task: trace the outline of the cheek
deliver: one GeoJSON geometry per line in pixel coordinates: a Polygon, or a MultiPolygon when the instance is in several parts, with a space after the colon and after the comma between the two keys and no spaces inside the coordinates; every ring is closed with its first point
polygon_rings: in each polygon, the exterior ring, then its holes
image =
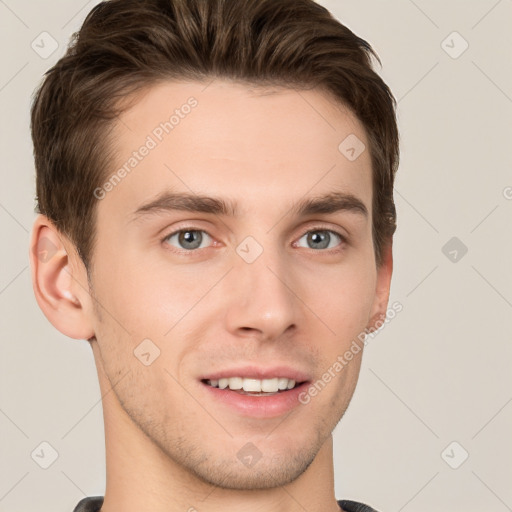
{"type": "Polygon", "coordinates": [[[366,263],[362,260],[353,264],[344,263],[337,266],[327,267],[323,269],[311,269],[301,273],[302,288],[306,302],[312,312],[325,322],[337,336],[344,339],[348,336],[356,335],[365,328],[368,321],[375,293],[376,281],[376,270],[370,263],[366,263]]]}
{"type": "Polygon", "coordinates": [[[140,263],[145,259],[111,258],[117,261],[115,265],[99,267],[95,276],[97,293],[97,299],[109,314],[103,314],[105,321],[117,323],[118,328],[128,332],[132,338],[157,336],[161,337],[169,330],[194,302],[201,288],[196,282],[191,286],[192,281],[179,270],[173,272],[160,270],[152,264],[145,265],[140,263]]]}
{"type": "MultiPolygon", "coordinates": [[[[130,369],[137,372],[148,370],[137,358],[138,353],[143,354],[150,353],[150,358],[157,357],[151,365],[151,370],[139,375],[142,383],[146,378],[153,382],[157,375],[155,371],[159,364],[165,364],[169,371],[178,372],[177,363],[194,344],[195,327],[187,334],[186,328],[206,323],[199,318],[207,313],[203,310],[210,303],[201,300],[211,286],[212,276],[206,276],[183,267],[172,269],[155,264],[143,266],[127,258],[123,260],[110,257],[117,262],[108,270],[106,265],[98,265],[93,276],[93,281],[97,302],[95,325],[94,329],[99,343],[106,372],[113,379],[124,370],[130,369]]],[[[162,377],[169,379],[169,375],[164,373],[162,377]]]]}

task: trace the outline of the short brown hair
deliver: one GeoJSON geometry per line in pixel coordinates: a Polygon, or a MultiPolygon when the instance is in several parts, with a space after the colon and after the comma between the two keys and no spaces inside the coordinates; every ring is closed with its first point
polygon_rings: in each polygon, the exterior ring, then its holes
{"type": "Polygon", "coordinates": [[[95,235],[96,199],[93,191],[104,182],[112,149],[108,139],[109,129],[122,110],[123,99],[159,81],[187,79],[203,81],[218,77],[258,86],[269,85],[301,89],[317,88],[326,91],[355,114],[366,130],[370,147],[373,175],[373,236],[377,266],[382,263],[383,249],[391,240],[396,227],[396,215],[393,197],[393,185],[399,157],[399,140],[395,111],[396,103],[390,90],[372,68],[372,57],[381,63],[370,45],[339,22],[323,7],[311,0],[110,0],[96,5],[85,20],[79,32],[74,35],[66,54],[47,73],[35,96],[31,113],[36,173],[37,211],[45,215],[72,240],[87,269],[91,261],[95,235]]]}

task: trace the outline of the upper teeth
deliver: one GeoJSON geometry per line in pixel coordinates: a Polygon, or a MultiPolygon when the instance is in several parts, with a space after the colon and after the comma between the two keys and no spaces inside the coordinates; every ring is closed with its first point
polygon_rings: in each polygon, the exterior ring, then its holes
{"type": "Polygon", "coordinates": [[[280,390],[292,389],[295,385],[295,380],[286,378],[257,379],[237,377],[233,377],[229,378],[222,378],[218,380],[209,380],[208,382],[211,386],[223,389],[228,388],[232,390],[240,390],[242,389],[247,392],[277,392],[280,390]]]}

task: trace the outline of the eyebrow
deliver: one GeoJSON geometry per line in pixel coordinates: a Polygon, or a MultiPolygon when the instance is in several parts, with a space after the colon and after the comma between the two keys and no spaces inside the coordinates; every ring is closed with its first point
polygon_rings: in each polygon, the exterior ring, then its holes
{"type": "MultiPolygon", "coordinates": [[[[184,211],[236,217],[238,213],[238,206],[236,202],[215,197],[185,193],[164,192],[155,199],[137,208],[133,213],[134,219],[157,213],[169,211],[184,211]]],[[[369,214],[364,202],[352,194],[340,192],[332,192],[327,194],[300,200],[293,205],[288,212],[300,217],[316,214],[329,214],[344,211],[359,214],[368,219],[369,214]]]]}

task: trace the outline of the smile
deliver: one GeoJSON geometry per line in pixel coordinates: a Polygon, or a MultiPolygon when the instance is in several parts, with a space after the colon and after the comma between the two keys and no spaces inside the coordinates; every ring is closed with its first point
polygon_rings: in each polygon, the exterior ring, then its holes
{"type": "Polygon", "coordinates": [[[227,378],[221,378],[216,380],[205,379],[204,382],[212,387],[222,389],[228,389],[233,391],[237,391],[241,394],[250,394],[256,396],[266,396],[293,389],[297,384],[295,380],[284,377],[276,377],[263,379],[259,379],[244,377],[231,377],[227,378]]]}

